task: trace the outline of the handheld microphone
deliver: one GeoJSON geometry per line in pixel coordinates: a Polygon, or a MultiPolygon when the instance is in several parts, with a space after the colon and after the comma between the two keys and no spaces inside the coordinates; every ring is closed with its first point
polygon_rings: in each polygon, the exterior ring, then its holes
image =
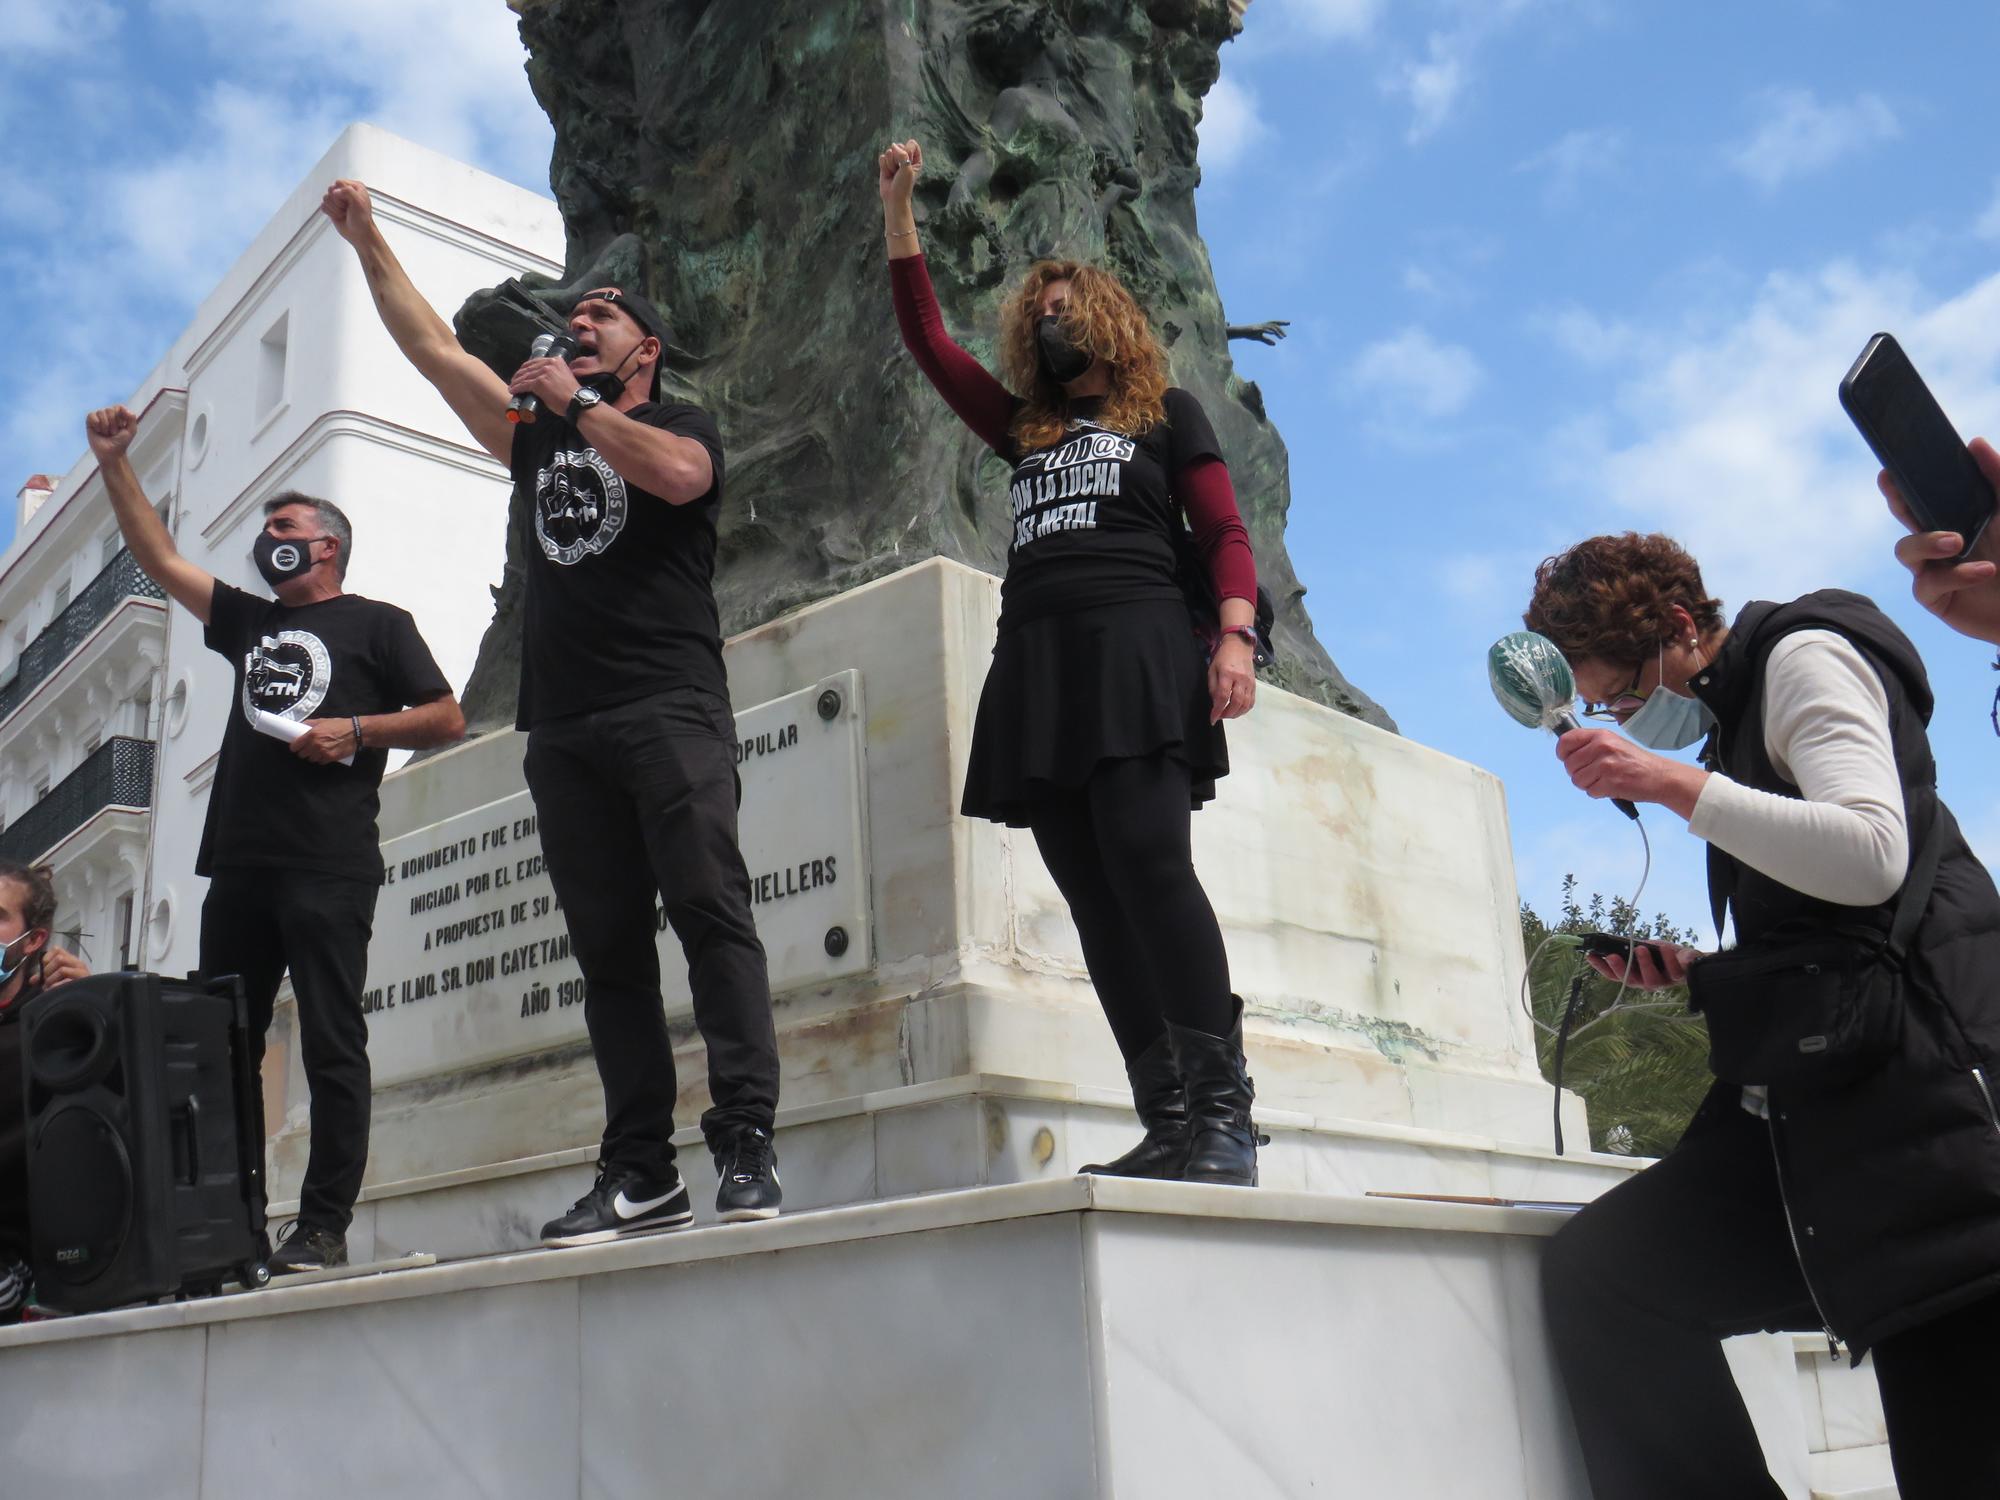
{"type": "MultiPolygon", "coordinates": [[[[561,333],[544,332],[536,335],[531,344],[529,358],[560,358],[566,361],[578,350],[578,343],[573,335],[566,331],[561,333]]],[[[533,393],[523,393],[513,397],[509,402],[506,411],[507,421],[514,423],[534,423],[541,410],[541,402],[533,393]]]]}
{"type": "MultiPolygon", "coordinates": [[[[1526,727],[1546,729],[1559,735],[1582,727],[1571,706],[1575,698],[1575,680],[1569,663],[1552,641],[1536,632],[1520,631],[1504,636],[1493,645],[1488,654],[1489,681],[1496,699],[1509,716],[1526,727]]],[[[1628,799],[1614,798],[1612,803],[1629,818],[1638,820],[1638,808],[1628,799]]]]}

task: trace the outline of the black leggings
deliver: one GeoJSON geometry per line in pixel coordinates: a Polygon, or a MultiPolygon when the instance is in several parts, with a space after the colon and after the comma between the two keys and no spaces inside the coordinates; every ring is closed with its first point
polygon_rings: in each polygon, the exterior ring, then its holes
{"type": "Polygon", "coordinates": [[[1123,1056],[1130,1062],[1162,1035],[1167,1020],[1219,1036],[1228,1032],[1234,1020],[1227,960],[1218,922],[1192,866],[1190,773],[1184,762],[1165,752],[1153,756],[1102,761],[1082,788],[1036,800],[1029,823],[1045,863],[1065,898],[1078,930],[1089,973],[1123,1056]]]}
{"type": "MultiPolygon", "coordinates": [[[[1723,1336],[1765,1330],[1816,1330],[1818,1318],[1791,1245],[1765,1122],[1732,1108],[1704,1125],[1666,1157],[1586,1206],[1548,1245],[1543,1258],[1544,1307],[1591,1481],[1598,1500],[1782,1500],[1719,1342],[1723,1336]]],[[[1990,1297],[1881,1342],[1872,1352],[1897,1480],[1904,1500],[1961,1500],[2000,1494],[2000,1429],[1991,1418],[1999,1386],[1990,1354],[2000,1333],[2000,1297],[1990,1297]]]]}

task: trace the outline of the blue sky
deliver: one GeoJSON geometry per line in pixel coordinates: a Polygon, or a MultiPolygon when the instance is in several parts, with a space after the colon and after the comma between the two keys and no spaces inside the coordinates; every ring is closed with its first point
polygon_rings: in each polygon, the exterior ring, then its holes
{"type": "MultiPolygon", "coordinates": [[[[1833,397],[1846,363],[1877,327],[1896,330],[1964,431],[2000,434],[1999,7],[1785,0],[1722,7],[1594,0],[1254,0],[1203,125],[1202,227],[1233,319],[1291,318],[1293,336],[1280,347],[1233,346],[1291,447],[1294,489],[1290,542],[1322,640],[1411,736],[1492,769],[1506,782],[1523,893],[1548,908],[1566,870],[1606,893],[1629,893],[1639,874],[1638,843],[1621,818],[1568,789],[1547,739],[1516,728],[1490,703],[1484,648],[1517,622],[1535,560],[1594,530],[1667,529],[1692,547],[1728,606],[1834,584],[1874,595],[1909,629],[1932,666],[1943,789],[1990,863],[2000,860],[2000,747],[1988,722],[1993,657],[1910,606],[1867,454],[1833,397]]],[[[0,0],[0,122],[10,141],[10,192],[0,196],[0,310],[22,355],[0,365],[0,447],[7,495],[31,471],[63,472],[81,451],[81,412],[129,393],[281,198],[350,119],[366,119],[545,192],[549,131],[524,82],[512,17],[500,0],[67,0],[0,0]]],[[[1652,810],[1656,864],[1644,905],[1690,925],[1705,922],[1697,845],[1668,813],[1652,810]]]]}

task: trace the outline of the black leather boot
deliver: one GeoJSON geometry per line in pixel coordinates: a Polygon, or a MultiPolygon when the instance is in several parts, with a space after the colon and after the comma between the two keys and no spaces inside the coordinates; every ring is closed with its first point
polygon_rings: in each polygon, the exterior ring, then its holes
{"type": "Polygon", "coordinates": [[[1170,1180],[1180,1180],[1188,1158],[1190,1139],[1186,1092],[1174,1061],[1169,1038],[1163,1034],[1126,1067],[1135,1107],[1146,1134],[1134,1148],[1109,1163],[1084,1165],[1081,1173],[1170,1180]]]}
{"type": "Polygon", "coordinates": [[[1259,1142],[1250,1114],[1254,1095],[1241,1045],[1242,1001],[1232,996],[1236,1013],[1230,1036],[1217,1036],[1168,1022],[1167,1033],[1175,1062],[1186,1089],[1191,1138],[1183,1180],[1241,1186],[1257,1185],[1256,1153],[1259,1142]]]}

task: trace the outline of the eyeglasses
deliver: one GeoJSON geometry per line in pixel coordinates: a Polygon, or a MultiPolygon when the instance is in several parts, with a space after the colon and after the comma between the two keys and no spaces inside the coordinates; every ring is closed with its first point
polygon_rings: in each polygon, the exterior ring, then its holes
{"type": "MultiPolygon", "coordinates": [[[[1995,698],[1991,712],[1991,718],[1996,735],[2000,735],[2000,688],[1996,688],[1995,698]]],[[[2000,671],[2000,657],[1996,657],[1993,670],[2000,671]]]]}
{"type": "Polygon", "coordinates": [[[1597,720],[1616,721],[1637,712],[1651,694],[1637,691],[1645,667],[1642,662],[1635,672],[1631,685],[1606,702],[1596,703],[1586,699],[1579,699],[1582,717],[1597,720]]]}

